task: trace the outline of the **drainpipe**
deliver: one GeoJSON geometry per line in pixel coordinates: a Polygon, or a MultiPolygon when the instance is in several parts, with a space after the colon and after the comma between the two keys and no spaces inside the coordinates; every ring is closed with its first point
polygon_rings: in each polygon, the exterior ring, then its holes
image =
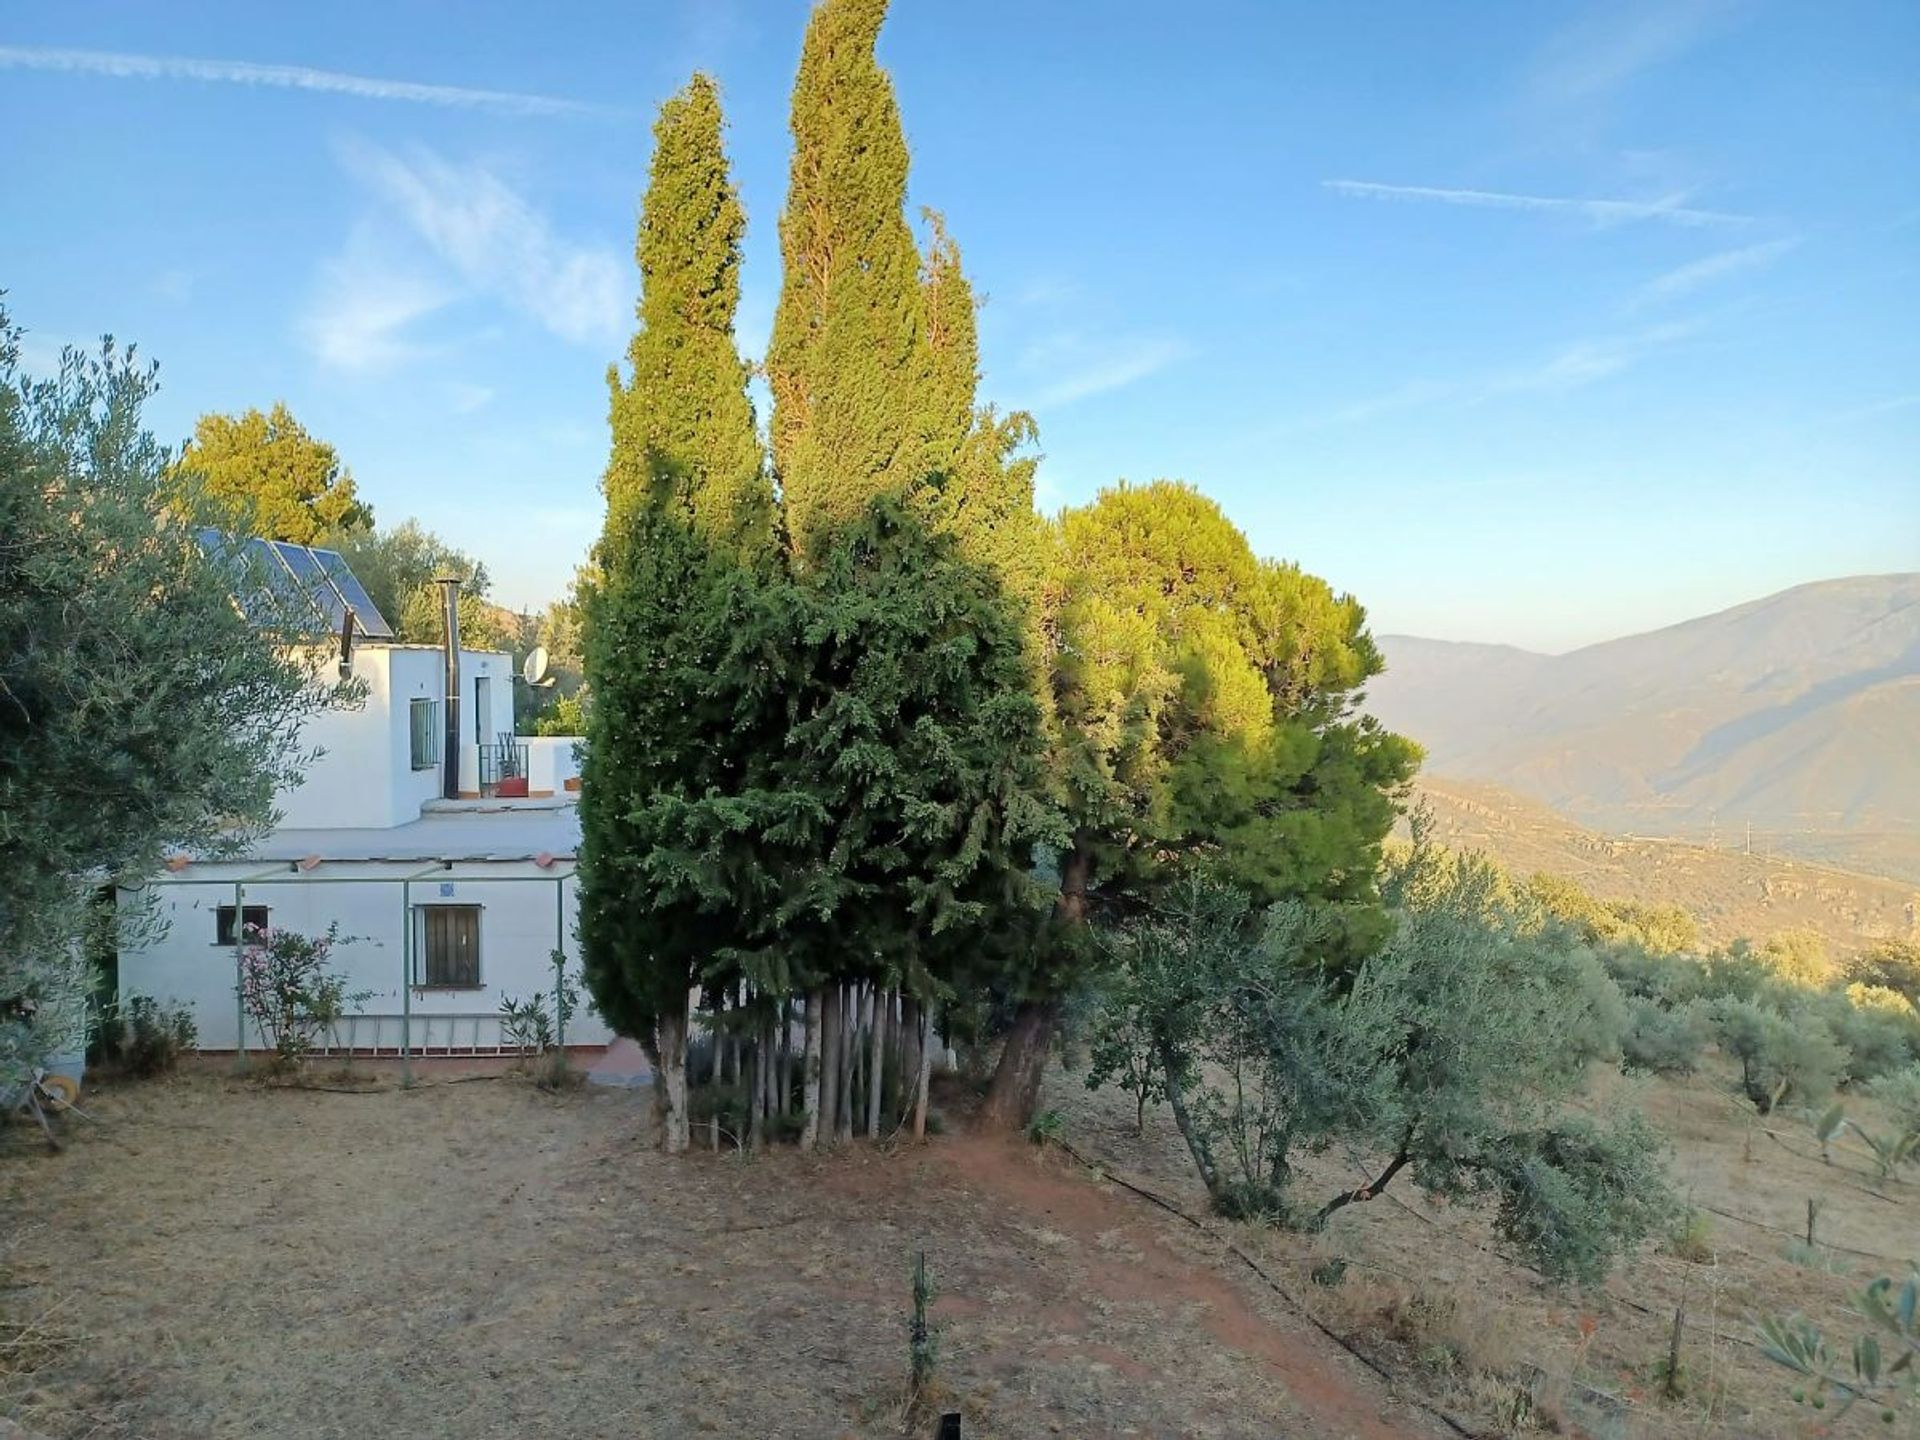
{"type": "Polygon", "coordinates": [[[445,659],[444,702],[445,736],[443,750],[443,797],[449,800],[459,799],[460,790],[461,753],[459,712],[460,700],[460,648],[458,604],[461,582],[457,576],[445,576],[435,582],[442,588],[443,608],[443,647],[445,659]]]}

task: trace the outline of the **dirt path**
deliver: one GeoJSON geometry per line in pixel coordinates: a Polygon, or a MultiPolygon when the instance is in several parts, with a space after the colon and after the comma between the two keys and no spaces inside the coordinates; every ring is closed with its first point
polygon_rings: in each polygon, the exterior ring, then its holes
{"type": "Polygon", "coordinates": [[[1295,1319],[1257,1310],[1243,1285],[1220,1273],[1218,1265],[1174,1243],[1186,1237],[1139,1203],[1074,1172],[1063,1171],[1026,1148],[972,1137],[942,1144],[937,1157],[959,1187],[977,1187],[1093,1246],[1097,1259],[1083,1265],[1083,1276],[1098,1294],[1115,1303],[1149,1303],[1175,1314],[1189,1310],[1212,1340],[1270,1368],[1317,1435],[1364,1437],[1369,1439],[1445,1433],[1429,1417],[1384,1394],[1378,1380],[1320,1334],[1295,1319]]]}
{"type": "Polygon", "coordinates": [[[367,1096],[263,1092],[200,1078],[100,1093],[68,1154],[45,1158],[9,1137],[0,1156],[0,1264],[12,1273],[0,1305],[17,1316],[44,1315],[66,1341],[34,1374],[0,1375],[0,1410],[56,1437],[442,1437],[771,1435],[828,1439],[898,1436],[912,1257],[923,1249],[941,1288],[939,1375],[975,1437],[1367,1437],[1434,1434],[1419,1411],[1397,1407],[1366,1372],[1159,1218],[1037,1151],[953,1138],[889,1154],[860,1145],[828,1158],[697,1156],[670,1165],[650,1149],[637,1097],[591,1093],[554,1098],[512,1081],[367,1096]]]}

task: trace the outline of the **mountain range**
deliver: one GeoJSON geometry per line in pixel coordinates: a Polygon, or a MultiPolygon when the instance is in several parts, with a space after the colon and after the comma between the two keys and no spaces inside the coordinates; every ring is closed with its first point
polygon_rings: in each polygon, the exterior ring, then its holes
{"type": "Polygon", "coordinates": [[[1682,838],[1704,846],[1787,854],[1920,884],[1920,573],[1820,581],[1662,629],[1552,655],[1510,647],[1388,635],[1378,639],[1388,668],[1371,686],[1366,707],[1386,724],[1424,744],[1430,776],[1490,783],[1544,804],[1585,826],[1618,834],[1682,838]]]}

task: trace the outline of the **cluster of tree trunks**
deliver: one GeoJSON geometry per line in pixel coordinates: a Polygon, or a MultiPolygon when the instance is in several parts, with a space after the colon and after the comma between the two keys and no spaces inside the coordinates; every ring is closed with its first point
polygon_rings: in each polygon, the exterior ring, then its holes
{"type": "MultiPolygon", "coordinates": [[[[708,1091],[702,1139],[714,1150],[728,1144],[755,1151],[796,1130],[800,1147],[806,1150],[853,1140],[858,1133],[874,1140],[906,1132],[924,1138],[935,1043],[931,1013],[910,995],[864,981],[821,987],[802,997],[764,997],[743,986],[706,1013],[710,1042],[701,1079],[708,1091]]],[[[694,1143],[694,1094],[690,1088],[690,1016],[685,1012],[659,1017],[652,1047],[666,1151],[679,1154],[694,1143]]]]}

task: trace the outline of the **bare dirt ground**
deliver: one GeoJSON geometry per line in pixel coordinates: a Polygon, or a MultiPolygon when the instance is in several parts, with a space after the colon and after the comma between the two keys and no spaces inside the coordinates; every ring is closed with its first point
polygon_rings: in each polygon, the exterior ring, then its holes
{"type": "MultiPolygon", "coordinates": [[[[1863,1435],[1892,1433],[1875,1405],[1861,1404],[1843,1421],[1792,1402],[1793,1378],[1759,1353],[1753,1317],[1799,1311],[1821,1325],[1842,1355],[1863,1327],[1849,1301],[1877,1274],[1903,1279],[1920,1251],[1920,1185],[1879,1181],[1857,1139],[1838,1142],[1824,1164],[1806,1114],[1757,1115],[1717,1064],[1683,1083],[1636,1081],[1597,1071],[1588,1104],[1637,1107],[1670,1138],[1680,1195],[1705,1213],[1697,1248],[1659,1243],[1622,1268],[1596,1293],[1550,1286],[1502,1255],[1482,1210],[1434,1205],[1400,1187],[1340,1213],[1321,1237],[1208,1221],[1257,1258],[1311,1313],[1367,1356],[1475,1428],[1494,1434],[1545,1430],[1613,1437],[1863,1435]],[[1682,1400],[1667,1400],[1660,1382],[1676,1308],[1683,1308],[1682,1400]],[[1332,1289],[1312,1282],[1311,1272],[1335,1256],[1348,1262],[1345,1280],[1332,1289]],[[1793,1245],[1805,1232],[1809,1197],[1820,1205],[1812,1260],[1793,1245]]],[[[1110,1094],[1089,1095],[1068,1075],[1055,1075],[1049,1093],[1075,1149],[1200,1216],[1205,1197],[1172,1124],[1150,1110],[1145,1137],[1135,1136],[1132,1104],[1110,1094]]],[[[1301,1194],[1315,1202],[1360,1185],[1379,1171],[1379,1158],[1335,1153],[1307,1159],[1301,1194]]],[[[1850,1098],[1846,1111],[1874,1129],[1884,1126],[1871,1103],[1850,1098]]]]}
{"type": "Polygon", "coordinates": [[[593,1090],[551,1095],[512,1079],[363,1094],[259,1089],[208,1074],[92,1091],[67,1153],[47,1157],[17,1126],[0,1137],[0,1339],[1,1411],[53,1437],[690,1436],[872,1437],[901,1434],[911,1262],[922,1248],[939,1284],[939,1375],[972,1436],[1379,1437],[1444,1433],[1192,1229],[1047,1151],[948,1136],[918,1148],[667,1160],[650,1149],[643,1096],[593,1090]]]}

